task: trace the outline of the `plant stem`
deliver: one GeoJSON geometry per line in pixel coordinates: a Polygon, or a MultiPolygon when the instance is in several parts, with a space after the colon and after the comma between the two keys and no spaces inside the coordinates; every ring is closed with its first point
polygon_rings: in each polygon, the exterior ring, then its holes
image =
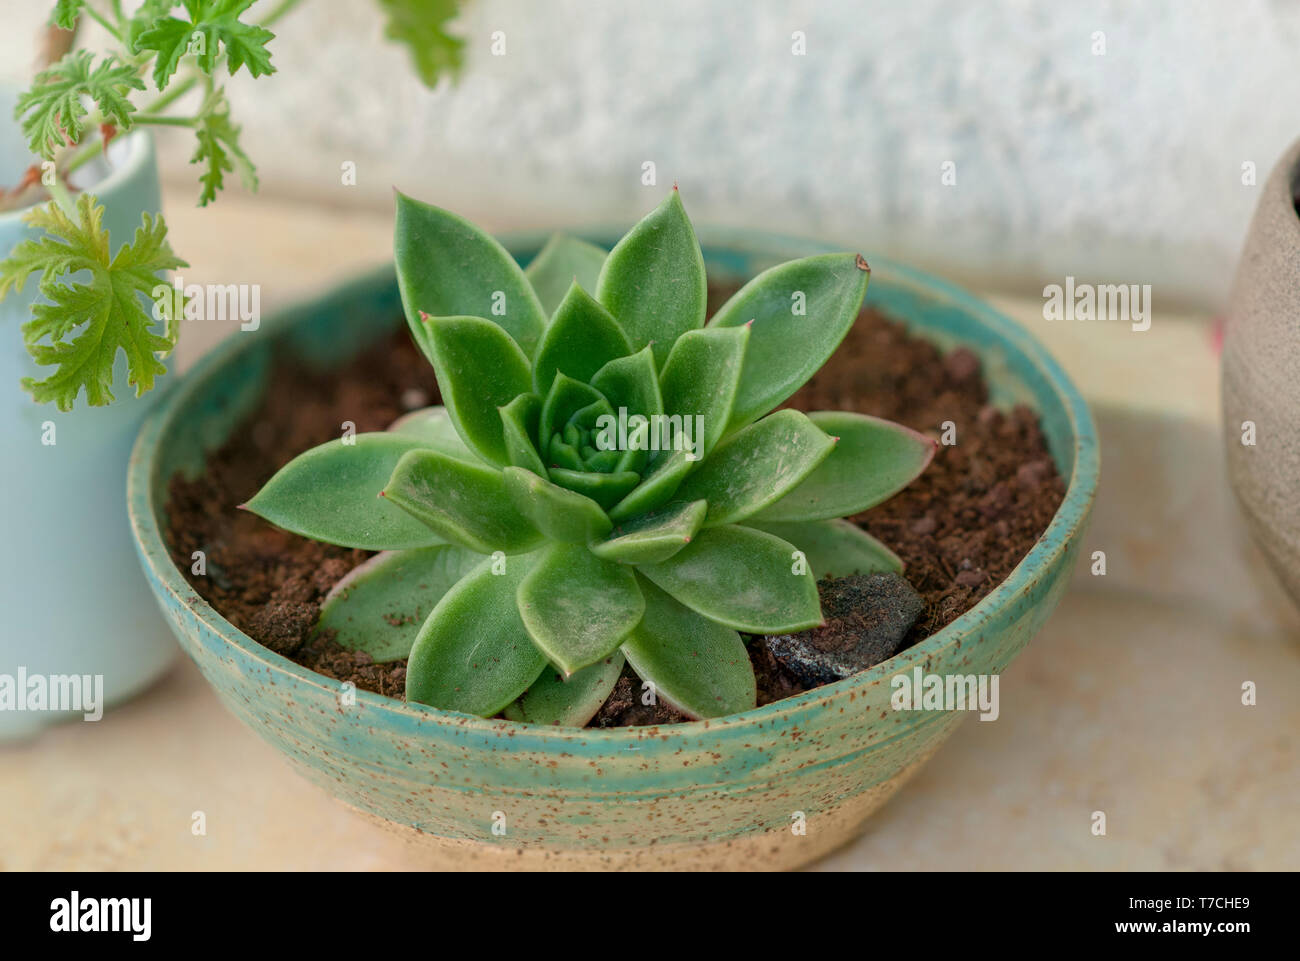
{"type": "MultiPolygon", "coordinates": [[[[160,95],[134,115],[134,122],[138,124],[152,124],[178,126],[193,126],[195,121],[191,118],[168,118],[157,115],[161,111],[191,91],[198,83],[201,77],[196,73],[192,73],[183,79],[172,82],[160,95]]],[[[67,176],[89,163],[105,149],[102,137],[76,147],[70,160],[62,166],[63,175],[67,176]]],[[[281,0],[257,23],[265,27],[272,25],[299,5],[303,0],[281,0]]],[[[109,26],[88,5],[84,8],[89,11],[121,41],[121,36],[109,26]]],[[[212,77],[204,74],[210,90],[212,77]]]]}
{"type": "Polygon", "coordinates": [[[67,186],[55,176],[54,181],[45,188],[53,200],[70,215],[75,215],[76,207],[67,186]]]}
{"type": "Polygon", "coordinates": [[[103,152],[105,145],[101,136],[83,145],[62,168],[64,177],[68,176],[88,163],[103,152]]]}
{"type": "Polygon", "coordinates": [[[108,19],[103,16],[93,7],[88,3],[83,6],[83,10],[113,36],[120,43],[124,43],[123,38],[118,28],[111,23],[108,19]]]}
{"type": "Polygon", "coordinates": [[[175,117],[163,115],[141,115],[137,114],[134,118],[134,123],[138,125],[153,125],[194,127],[198,121],[193,117],[175,117]]]}

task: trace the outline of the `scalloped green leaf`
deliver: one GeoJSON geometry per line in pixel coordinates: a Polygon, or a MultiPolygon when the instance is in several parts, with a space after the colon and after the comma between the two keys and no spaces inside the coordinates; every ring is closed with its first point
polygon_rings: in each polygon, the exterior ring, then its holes
{"type": "Polygon", "coordinates": [[[355,568],[334,586],[322,603],[316,631],[332,631],[334,641],[346,649],[365,651],[379,664],[407,657],[421,627],[436,604],[447,591],[485,559],[483,555],[455,545],[439,545],[430,548],[379,553],[355,568]]]}
{"type": "Polygon", "coordinates": [[[638,676],[654,684],[656,695],[686,715],[698,719],[719,717],[751,709],[756,706],[756,680],[744,643],[736,631],[701,616],[680,603],[645,578],[638,578],[638,584],[645,600],[645,615],[623,642],[622,651],[638,676]]]}
{"type": "Polygon", "coordinates": [[[570,675],[609,656],[641,618],[645,606],[631,568],[595,557],[585,547],[556,543],[548,548],[520,584],[517,596],[520,614],[534,642],[554,665],[570,675]]]}
{"type": "Polygon", "coordinates": [[[511,466],[523,468],[543,477],[547,477],[547,470],[537,450],[534,438],[538,436],[541,406],[541,400],[536,394],[522,394],[500,409],[503,426],[503,436],[508,461],[511,466]]]}
{"type": "Polygon", "coordinates": [[[637,486],[612,508],[607,511],[612,521],[619,522],[652,511],[666,504],[673,499],[683,480],[695,466],[697,462],[690,459],[689,452],[677,451],[655,463],[637,486]]]}
{"type": "Polygon", "coordinates": [[[532,382],[528,358],[497,324],[479,317],[427,317],[428,350],[445,407],[463,441],[481,459],[491,464],[502,465],[509,463],[500,409],[521,394],[531,392],[532,382]]]}
{"type": "Polygon", "coordinates": [[[609,312],[580,287],[575,280],[543,333],[533,359],[533,387],[539,395],[547,395],[557,372],[562,372],[577,380],[586,382],[611,360],[631,354],[631,346],[622,329],[609,312]]]}
{"type": "Polygon", "coordinates": [[[750,519],[744,525],[773,534],[803,552],[816,578],[827,576],[838,577],[879,572],[901,573],[904,566],[900,558],[885,545],[852,522],[842,519],[833,519],[802,522],[760,522],[750,519]]]}
{"type": "Polygon", "coordinates": [[[428,547],[445,541],[428,527],[379,497],[394,469],[404,456],[425,446],[419,439],[376,431],[330,441],[302,453],[278,471],[243,507],[277,526],[306,538],[350,548],[382,550],[428,547]]]}
{"type": "Polygon", "coordinates": [[[774,413],[725,438],[697,470],[684,481],[676,495],[685,500],[705,499],[709,503],[705,525],[710,527],[737,522],[757,513],[795,488],[828,458],[836,443],[801,412],[786,409],[774,413]]]}
{"type": "Polygon", "coordinates": [[[443,406],[436,405],[415,410],[403,415],[389,425],[386,432],[411,438],[420,442],[422,446],[465,460],[475,463],[478,459],[461,438],[449,414],[443,406]]]}
{"type": "Polygon", "coordinates": [[[808,521],[850,516],[883,502],[910,484],[930,464],[938,445],[929,437],[893,422],[860,414],[841,411],[821,411],[807,415],[814,425],[838,440],[829,456],[799,484],[774,503],[753,515],[751,519],[766,521],[808,521]]]}
{"type": "Polygon", "coordinates": [[[700,452],[706,458],[726,429],[737,391],[750,332],[748,327],[697,330],[685,333],[674,344],[660,375],[660,384],[665,412],[670,415],[698,415],[703,418],[704,437],[700,452]]]}
{"type": "Polygon", "coordinates": [[[707,528],[668,561],[640,566],[638,571],[683,604],[712,621],[747,633],[772,634],[803,631],[822,622],[818,590],[812,572],[797,562],[796,549],[786,541],[765,532],[746,527],[731,525],[707,528]]]}
{"type": "Polygon", "coordinates": [[[870,275],[866,261],[856,253],[820,255],[788,262],[764,271],[735,293],[710,319],[708,329],[738,328],[752,322],[752,331],[731,416],[730,429],[749,424],[787,399],[825,363],[849,331],[862,305],[870,275]]]}
{"type": "Polygon", "coordinates": [[[554,669],[544,669],[541,675],[519,700],[504,711],[508,719],[541,725],[582,727],[596,715],[613,690],[623,670],[625,658],[621,651],[616,651],[608,657],[577,672],[566,680],[563,673],[554,669]]]}
{"type": "Polygon", "coordinates": [[[399,460],[382,492],[383,499],[398,506],[446,540],[485,554],[501,551],[508,555],[528,552],[540,546],[544,538],[531,521],[515,508],[501,473],[479,464],[472,464],[432,450],[413,450],[399,460]]]}
{"type": "Polygon", "coordinates": [[[662,365],[680,334],[702,327],[706,310],[707,286],[703,255],[676,188],[669,197],[625,235],[607,256],[596,285],[596,297],[620,323],[636,351],[651,344],[657,363],[662,365]]]}
{"type": "Polygon", "coordinates": [[[668,559],[685,547],[703,524],[708,505],[702,499],[691,502],[675,503],[658,510],[632,518],[614,528],[607,539],[590,544],[589,549],[598,557],[620,563],[635,565],[660,562],[668,559]]]}
{"type": "Polygon", "coordinates": [[[546,658],[533,643],[521,619],[515,600],[515,592],[535,560],[533,554],[507,558],[503,567],[488,559],[463,578],[442,597],[422,626],[411,649],[406,678],[406,700],[485,717],[495,715],[525,692],[546,668],[546,658]]]}
{"type": "Polygon", "coordinates": [[[548,316],[554,313],[575,280],[585,291],[594,291],[607,253],[602,248],[565,234],[553,234],[525,270],[525,275],[533,286],[543,309],[548,316]]]}
{"type": "Polygon", "coordinates": [[[502,472],[505,488],[516,509],[531,521],[549,539],[566,543],[583,544],[602,538],[612,529],[612,523],[598,504],[588,497],[560,486],[525,469],[517,467],[507,467],[502,472]]]}
{"type": "Polygon", "coordinates": [[[529,358],[545,327],[547,316],[524,272],[500,243],[464,218],[397,192],[394,247],[399,290],[407,319],[416,343],[429,355],[428,342],[420,315],[488,317],[515,341],[529,358]]]}

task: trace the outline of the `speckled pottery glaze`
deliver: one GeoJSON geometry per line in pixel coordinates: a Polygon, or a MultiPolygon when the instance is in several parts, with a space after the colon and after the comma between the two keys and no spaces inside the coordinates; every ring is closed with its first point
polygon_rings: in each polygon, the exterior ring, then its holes
{"type": "Polygon", "coordinates": [[[1287,151],[1264,184],[1234,280],[1222,364],[1224,435],[1230,480],[1254,537],[1293,599],[1300,605],[1300,387],[1296,386],[1300,363],[1300,220],[1294,200],[1300,190],[1300,140],[1287,151]],[[1255,424],[1255,446],[1243,445],[1243,423],[1255,424]]]}
{"type": "MultiPolygon", "coordinates": [[[[537,727],[446,712],[361,691],[346,705],[338,684],[264,648],[237,629],[195,593],[172,561],[162,538],[168,479],[177,472],[192,474],[262,398],[278,350],[325,369],[342,362],[401,323],[398,295],[391,268],[268,321],[255,333],[237,334],[201,362],[141,430],[127,478],[130,515],[144,569],[180,642],[230,709],[287,757],[298,771],[364,815],[408,837],[412,865],[504,868],[776,869],[805,864],[841,844],[929,758],[963,718],[959,712],[892,711],[890,678],[919,666],[926,672],[990,673],[1001,672],[1043,624],[1065,590],[1098,481],[1098,454],[1092,421],[1083,401],[1053,360],[1022,328],[972,296],[918,272],[874,259],[868,303],[906,321],[914,331],[946,347],[964,343],[981,356],[995,403],[1027,402],[1039,412],[1053,457],[1069,484],[1064,502],[1048,529],[1011,576],[979,604],[939,633],[871,670],[805,694],[724,719],[652,728],[594,730],[537,727]]],[[[785,260],[827,250],[816,244],[760,234],[700,230],[709,277],[742,279],[785,260]]],[[[545,238],[529,235],[504,240],[525,264],[545,238]]],[[[589,239],[611,245],[618,233],[594,232],[589,239]]]]}

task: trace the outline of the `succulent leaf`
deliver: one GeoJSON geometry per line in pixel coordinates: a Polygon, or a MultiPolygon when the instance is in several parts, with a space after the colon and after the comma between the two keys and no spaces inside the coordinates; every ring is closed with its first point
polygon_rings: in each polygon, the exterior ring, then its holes
{"type": "Polygon", "coordinates": [[[426,318],[427,347],[446,409],[465,444],[483,460],[493,464],[506,465],[508,460],[500,409],[520,394],[530,392],[532,383],[528,360],[518,346],[495,324],[478,316],[426,318]]]}
{"type": "Polygon", "coordinates": [[[425,547],[446,542],[434,531],[377,496],[403,457],[425,446],[419,439],[381,432],[330,441],[304,452],[280,469],[244,507],[278,527],[314,540],[350,548],[370,550],[391,550],[425,547]]]}
{"type": "Polygon", "coordinates": [[[629,492],[635,488],[641,479],[638,473],[627,471],[613,471],[605,473],[582,470],[574,470],[556,467],[550,471],[551,478],[557,485],[590,499],[606,510],[621,501],[629,492]]]}
{"type": "Polygon", "coordinates": [[[508,555],[529,552],[541,546],[544,538],[531,521],[515,508],[501,473],[479,464],[472,464],[433,450],[413,450],[403,456],[394,467],[381,495],[384,500],[399,507],[441,538],[487,555],[500,551],[508,555]]]}
{"type": "Polygon", "coordinates": [[[520,583],[517,598],[520,615],[536,645],[554,665],[570,675],[609,656],[643,616],[644,603],[631,568],[598,558],[584,547],[564,544],[552,544],[520,583]]]}
{"type": "Polygon", "coordinates": [[[322,603],[316,631],[331,631],[335,642],[347,649],[365,651],[379,664],[407,657],[421,627],[434,606],[449,589],[484,560],[483,555],[455,545],[439,545],[430,548],[383,552],[362,563],[336,584],[322,603]]]}
{"type": "Polygon", "coordinates": [[[660,383],[665,412],[670,415],[699,416],[705,433],[699,445],[699,456],[707,456],[726,428],[736,395],[750,333],[748,326],[733,328],[713,328],[685,333],[674,344],[661,372],[660,383]]]}
{"type": "Polygon", "coordinates": [[[529,688],[546,667],[546,658],[531,640],[514,601],[518,586],[536,559],[533,554],[507,558],[503,573],[494,573],[494,560],[486,560],[463,578],[443,596],[419,630],[407,663],[406,700],[444,709],[485,716],[495,715],[529,688]]]}
{"type": "Polygon", "coordinates": [[[397,192],[396,196],[395,255],[398,283],[406,317],[417,345],[429,353],[421,313],[437,316],[471,316],[488,317],[510,335],[528,358],[545,328],[546,316],[535,292],[517,263],[499,242],[463,218],[397,192]]]}
{"type": "MultiPolygon", "coordinates": [[[[586,423],[576,422],[580,414],[613,414],[608,402],[595,388],[560,372],[555,377],[543,403],[539,428],[539,446],[549,449],[550,442],[557,438],[577,452],[583,430],[594,431],[596,427],[595,417],[591,417],[586,423]],[[565,437],[564,433],[569,424],[573,424],[572,439],[565,437]]],[[[576,469],[582,469],[580,456],[577,465],[569,465],[576,469]]],[[[547,450],[541,450],[543,460],[547,460],[547,450]]]]}
{"type": "Polygon", "coordinates": [[[866,292],[870,271],[860,254],[817,255],[773,267],[747,283],[722,306],[710,320],[708,329],[726,329],[751,324],[752,330],[730,423],[732,429],[754,421],[787,399],[821,367],[838,346],[856,319],[866,292]]]}
{"type": "Polygon", "coordinates": [[[547,477],[547,471],[537,451],[535,439],[537,435],[540,421],[541,400],[536,394],[522,394],[500,409],[503,426],[503,437],[508,461],[510,465],[531,471],[541,477],[547,477]]]}
{"type": "Polygon", "coordinates": [[[523,468],[507,466],[502,473],[506,490],[516,508],[536,526],[547,538],[564,543],[585,544],[602,538],[612,529],[612,523],[598,504],[590,498],[562,487],[523,468]]]}
{"type": "Polygon", "coordinates": [[[505,716],[512,720],[544,725],[581,727],[594,717],[611,693],[621,674],[625,661],[622,651],[616,651],[608,657],[577,672],[566,680],[563,673],[552,668],[544,669],[541,675],[519,700],[506,709],[505,716]]]}
{"type": "Polygon", "coordinates": [[[386,428],[388,433],[411,438],[420,442],[420,446],[439,451],[459,459],[476,462],[477,458],[465,444],[445,408],[441,404],[411,411],[400,417],[386,428]]]}
{"type": "Polygon", "coordinates": [[[668,198],[624,236],[607,256],[596,285],[596,297],[621,324],[636,351],[651,344],[657,363],[662,365],[678,336],[703,326],[706,310],[707,286],[702,251],[676,188],[668,198]]]}
{"type": "Polygon", "coordinates": [[[708,619],[681,604],[645,578],[637,578],[645,600],[645,615],[623,642],[622,650],[637,675],[655,685],[656,694],[683,713],[696,719],[719,717],[753,708],[756,703],[756,681],[744,644],[736,631],[708,619]]]}
{"type": "Polygon", "coordinates": [[[525,275],[532,285],[547,316],[554,313],[574,282],[587,291],[594,291],[607,253],[599,247],[566,234],[553,234],[525,270],[525,275]]]}
{"type": "Polygon", "coordinates": [[[591,377],[590,384],[606,398],[613,409],[624,408],[631,414],[636,414],[646,418],[663,413],[663,402],[652,348],[646,347],[635,353],[610,360],[591,377]]]}
{"type": "Polygon", "coordinates": [[[534,388],[539,395],[546,396],[558,371],[585,383],[609,361],[630,354],[632,350],[623,331],[608,311],[574,282],[542,335],[533,360],[533,374],[534,388]]]}
{"type": "Polygon", "coordinates": [[[743,524],[770,533],[788,542],[804,553],[815,577],[819,579],[826,576],[838,577],[879,572],[902,573],[903,565],[901,559],[882,543],[852,522],[840,518],[802,522],[762,522],[750,519],[743,524]]]}
{"type": "Polygon", "coordinates": [[[783,497],[752,516],[758,521],[808,521],[850,516],[882,503],[912,482],[930,463],[938,446],[934,440],[894,422],[841,410],[810,413],[808,419],[825,433],[838,438],[834,450],[806,479],[783,497]]]}
{"type": "Polygon", "coordinates": [[[638,485],[609,511],[610,518],[617,523],[654,510],[666,504],[673,498],[684,479],[696,464],[687,451],[676,451],[654,464],[638,485]]]}
{"type": "Polygon", "coordinates": [[[747,633],[770,634],[800,631],[821,623],[822,617],[815,579],[805,565],[799,565],[796,550],[790,543],[765,532],[733,524],[705,529],[684,548],[665,562],[639,566],[638,571],[685,606],[718,623],[747,633]]]}
{"type": "Polygon", "coordinates": [[[744,428],[722,441],[707,459],[684,482],[676,494],[684,500],[705,499],[709,505],[705,526],[734,523],[757,513],[795,488],[827,459],[835,445],[834,440],[816,426],[805,414],[787,409],[772,414],[744,428]]]}
{"type": "Polygon", "coordinates": [[[816,575],[902,569],[898,557],[844,517],[873,506],[913,480],[933,457],[933,442],[898,425],[846,412],[771,411],[798,389],[836,348],[856,317],[868,281],[865,261],[853,254],[812,257],[767,271],[741,289],[705,328],[706,283],[699,245],[676,191],[609,252],[567,237],[552,239],[524,272],[494,239],[448,212],[398,196],[397,253],[399,285],[416,341],[433,364],[445,405],[404,415],[388,431],[316,448],[287,465],[248,506],[292,531],[347,546],[392,550],[359,567],[327,597],[318,627],[382,660],[408,653],[407,698],[439,707],[544,724],[585,724],[606,700],[627,660],[668,702],[693,717],[714,717],[754,707],[757,685],[739,631],[764,635],[802,630],[822,622],[816,575]]]}
{"type": "Polygon", "coordinates": [[[707,508],[706,501],[699,500],[692,502],[673,503],[659,510],[632,518],[616,527],[606,540],[590,543],[590,550],[599,557],[621,563],[635,565],[665,561],[686,546],[703,524],[707,508]]]}

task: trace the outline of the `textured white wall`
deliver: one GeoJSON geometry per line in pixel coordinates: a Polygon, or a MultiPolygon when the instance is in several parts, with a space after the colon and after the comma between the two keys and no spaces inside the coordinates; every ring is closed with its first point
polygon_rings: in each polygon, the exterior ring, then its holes
{"type": "MultiPolygon", "coordinates": [[[[819,236],[997,286],[1038,284],[1063,277],[1154,284],[1156,301],[1220,300],[1257,191],[1241,182],[1243,161],[1257,164],[1260,176],[1300,130],[1300,4],[1278,0],[1103,2],[765,2],[758,0],[657,0],[646,2],[472,0],[459,24],[471,48],[462,83],[427,92],[413,78],[402,51],[385,43],[368,0],[311,0],[282,23],[273,48],[280,75],[231,85],[236,114],[269,191],[304,195],[324,202],[388,205],[391,184],[500,226],[627,221],[650,206],[675,179],[694,218],[819,236]],[[356,160],[360,182],[354,189],[338,184],[341,161],[356,160]],[[652,191],[639,183],[643,160],[657,163],[660,186],[652,191]],[[806,32],[807,55],[791,55],[791,33],[806,32]],[[490,55],[490,36],[505,31],[507,55],[490,55]],[[957,186],[941,185],[943,162],[956,162],[957,186]],[[1106,55],[1092,54],[1094,31],[1105,32],[1106,55]]],[[[3,0],[2,74],[21,77],[30,61],[29,40],[47,2],[3,0]]],[[[187,143],[164,144],[170,176],[190,179],[187,143]]]]}

